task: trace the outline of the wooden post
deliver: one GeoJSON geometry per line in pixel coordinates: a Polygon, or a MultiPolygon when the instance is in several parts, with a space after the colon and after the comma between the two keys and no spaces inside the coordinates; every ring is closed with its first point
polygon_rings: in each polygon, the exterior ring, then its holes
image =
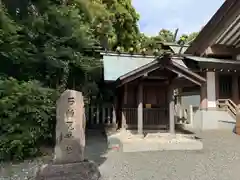
{"type": "Polygon", "coordinates": [[[91,108],[91,112],[90,119],[89,120],[91,125],[94,125],[94,118],[95,120],[94,115],[95,112],[94,111],[94,106],[89,107],[91,108]]]}
{"type": "Polygon", "coordinates": [[[189,105],[189,119],[188,117],[189,121],[189,125],[190,123],[192,126],[193,120],[193,106],[191,105],[189,105]]]}
{"type": "Polygon", "coordinates": [[[172,86],[170,84],[168,97],[169,101],[169,116],[170,132],[171,135],[175,135],[175,117],[174,119],[175,114],[174,111],[175,113],[174,108],[174,95],[173,90],[174,90],[172,86]]]}
{"type": "Polygon", "coordinates": [[[207,98],[207,86],[205,82],[201,87],[201,93],[200,97],[201,95],[201,99],[200,108],[203,109],[207,109],[208,105],[207,98]]]}
{"type": "Polygon", "coordinates": [[[100,115],[99,110],[99,106],[97,106],[96,116],[97,114],[96,121],[97,126],[99,123],[99,117],[100,115]]]}
{"type": "Polygon", "coordinates": [[[177,89],[176,100],[176,107],[175,105],[176,109],[175,110],[176,114],[176,118],[177,120],[181,120],[182,118],[182,112],[181,112],[182,110],[182,106],[180,93],[181,89],[179,89],[181,88],[177,89]]]}
{"type": "Polygon", "coordinates": [[[105,124],[106,122],[105,123],[106,118],[105,113],[106,115],[105,110],[106,109],[103,104],[102,111],[102,123],[105,124]]]}
{"type": "MultiPolygon", "coordinates": [[[[116,104],[113,105],[112,114],[112,124],[115,128],[116,124],[116,104]]],[[[110,117],[110,108],[108,108],[109,114],[110,117]]],[[[116,101],[115,100],[115,102],[116,102],[116,101]]]]}
{"type": "Polygon", "coordinates": [[[125,84],[124,87],[123,96],[122,111],[122,128],[121,126],[122,130],[126,130],[126,119],[125,115],[123,111],[124,108],[127,103],[127,84],[125,84]]]}
{"type": "Polygon", "coordinates": [[[140,83],[138,87],[138,134],[142,134],[143,132],[143,87],[141,83],[140,83]]]}

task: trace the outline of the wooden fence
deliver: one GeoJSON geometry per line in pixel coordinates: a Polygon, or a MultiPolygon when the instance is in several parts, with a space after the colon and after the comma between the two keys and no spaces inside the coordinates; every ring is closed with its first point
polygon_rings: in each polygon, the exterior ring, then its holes
{"type": "Polygon", "coordinates": [[[108,104],[106,105],[89,105],[85,106],[85,113],[87,124],[87,128],[95,128],[104,125],[110,125],[114,123],[116,123],[115,120],[116,119],[114,116],[113,109],[112,105],[108,104]]]}
{"type": "MultiPolygon", "coordinates": [[[[146,129],[162,129],[167,130],[169,126],[168,113],[168,109],[166,108],[143,108],[143,128],[146,129]]],[[[137,108],[123,108],[123,114],[124,114],[127,126],[127,128],[132,129],[136,129],[138,124],[137,115],[138,117],[138,112],[137,108]]]]}
{"type": "MultiPolygon", "coordinates": [[[[106,125],[111,125],[116,123],[116,116],[114,112],[113,111],[113,107],[110,103],[106,105],[89,105],[85,106],[85,114],[87,122],[87,128],[97,128],[106,125]]],[[[145,122],[143,122],[145,126],[153,127],[157,127],[156,125],[167,127],[168,127],[168,122],[169,124],[167,113],[168,113],[168,109],[161,109],[157,108],[159,109],[144,109],[143,120],[145,122]]],[[[180,110],[176,110],[176,117],[177,115],[176,123],[179,124],[191,124],[193,120],[193,115],[199,107],[196,107],[190,106],[188,107],[181,107],[180,110]]],[[[123,115],[124,113],[126,119],[126,123],[130,126],[134,127],[137,126],[137,108],[124,108],[123,111],[123,115]]]]}

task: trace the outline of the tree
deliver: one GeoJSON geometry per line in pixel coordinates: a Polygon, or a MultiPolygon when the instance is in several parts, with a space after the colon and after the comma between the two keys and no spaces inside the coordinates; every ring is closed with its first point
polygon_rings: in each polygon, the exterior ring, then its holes
{"type": "Polygon", "coordinates": [[[188,35],[187,42],[190,43],[198,36],[199,32],[194,32],[192,33],[191,33],[188,35]]]}
{"type": "Polygon", "coordinates": [[[110,36],[112,48],[112,49],[116,50],[117,46],[123,47],[126,51],[131,47],[135,48],[138,42],[139,34],[139,30],[137,25],[138,19],[139,21],[139,16],[136,12],[131,3],[131,0],[103,0],[103,4],[105,4],[111,15],[111,22],[113,27],[113,31],[114,33],[110,36]]]}
{"type": "Polygon", "coordinates": [[[176,41],[174,39],[174,33],[169,30],[163,29],[159,31],[158,35],[154,37],[155,42],[156,41],[163,42],[172,42],[176,41]]]}
{"type": "Polygon", "coordinates": [[[198,33],[199,32],[194,32],[188,35],[186,34],[181,35],[181,36],[178,42],[179,44],[183,43],[184,44],[189,44],[190,43],[197,37],[198,33]]]}

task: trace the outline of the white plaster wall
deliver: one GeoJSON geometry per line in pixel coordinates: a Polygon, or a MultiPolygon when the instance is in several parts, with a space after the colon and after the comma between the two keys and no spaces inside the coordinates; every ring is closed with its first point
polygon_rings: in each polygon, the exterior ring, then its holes
{"type": "Polygon", "coordinates": [[[201,130],[228,129],[232,130],[234,127],[236,123],[235,119],[227,112],[226,111],[210,110],[199,110],[194,114],[192,128],[197,130],[201,129],[201,130]]]}
{"type": "Polygon", "coordinates": [[[201,110],[197,110],[194,114],[193,116],[192,127],[193,129],[198,130],[202,130],[202,115],[201,110]]]}
{"type": "Polygon", "coordinates": [[[216,107],[216,94],[215,79],[215,72],[207,72],[207,93],[208,103],[208,107],[216,107]]]}

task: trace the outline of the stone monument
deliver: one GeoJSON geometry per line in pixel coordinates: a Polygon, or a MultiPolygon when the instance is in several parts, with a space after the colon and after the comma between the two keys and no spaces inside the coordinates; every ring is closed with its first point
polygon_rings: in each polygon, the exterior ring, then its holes
{"type": "Polygon", "coordinates": [[[56,135],[56,141],[54,158],[52,163],[45,165],[39,169],[36,176],[36,180],[96,180],[100,179],[100,173],[96,164],[84,159],[85,139],[85,126],[86,122],[85,118],[84,103],[82,93],[77,91],[71,90],[66,90],[61,96],[57,102],[57,112],[56,135]]]}

